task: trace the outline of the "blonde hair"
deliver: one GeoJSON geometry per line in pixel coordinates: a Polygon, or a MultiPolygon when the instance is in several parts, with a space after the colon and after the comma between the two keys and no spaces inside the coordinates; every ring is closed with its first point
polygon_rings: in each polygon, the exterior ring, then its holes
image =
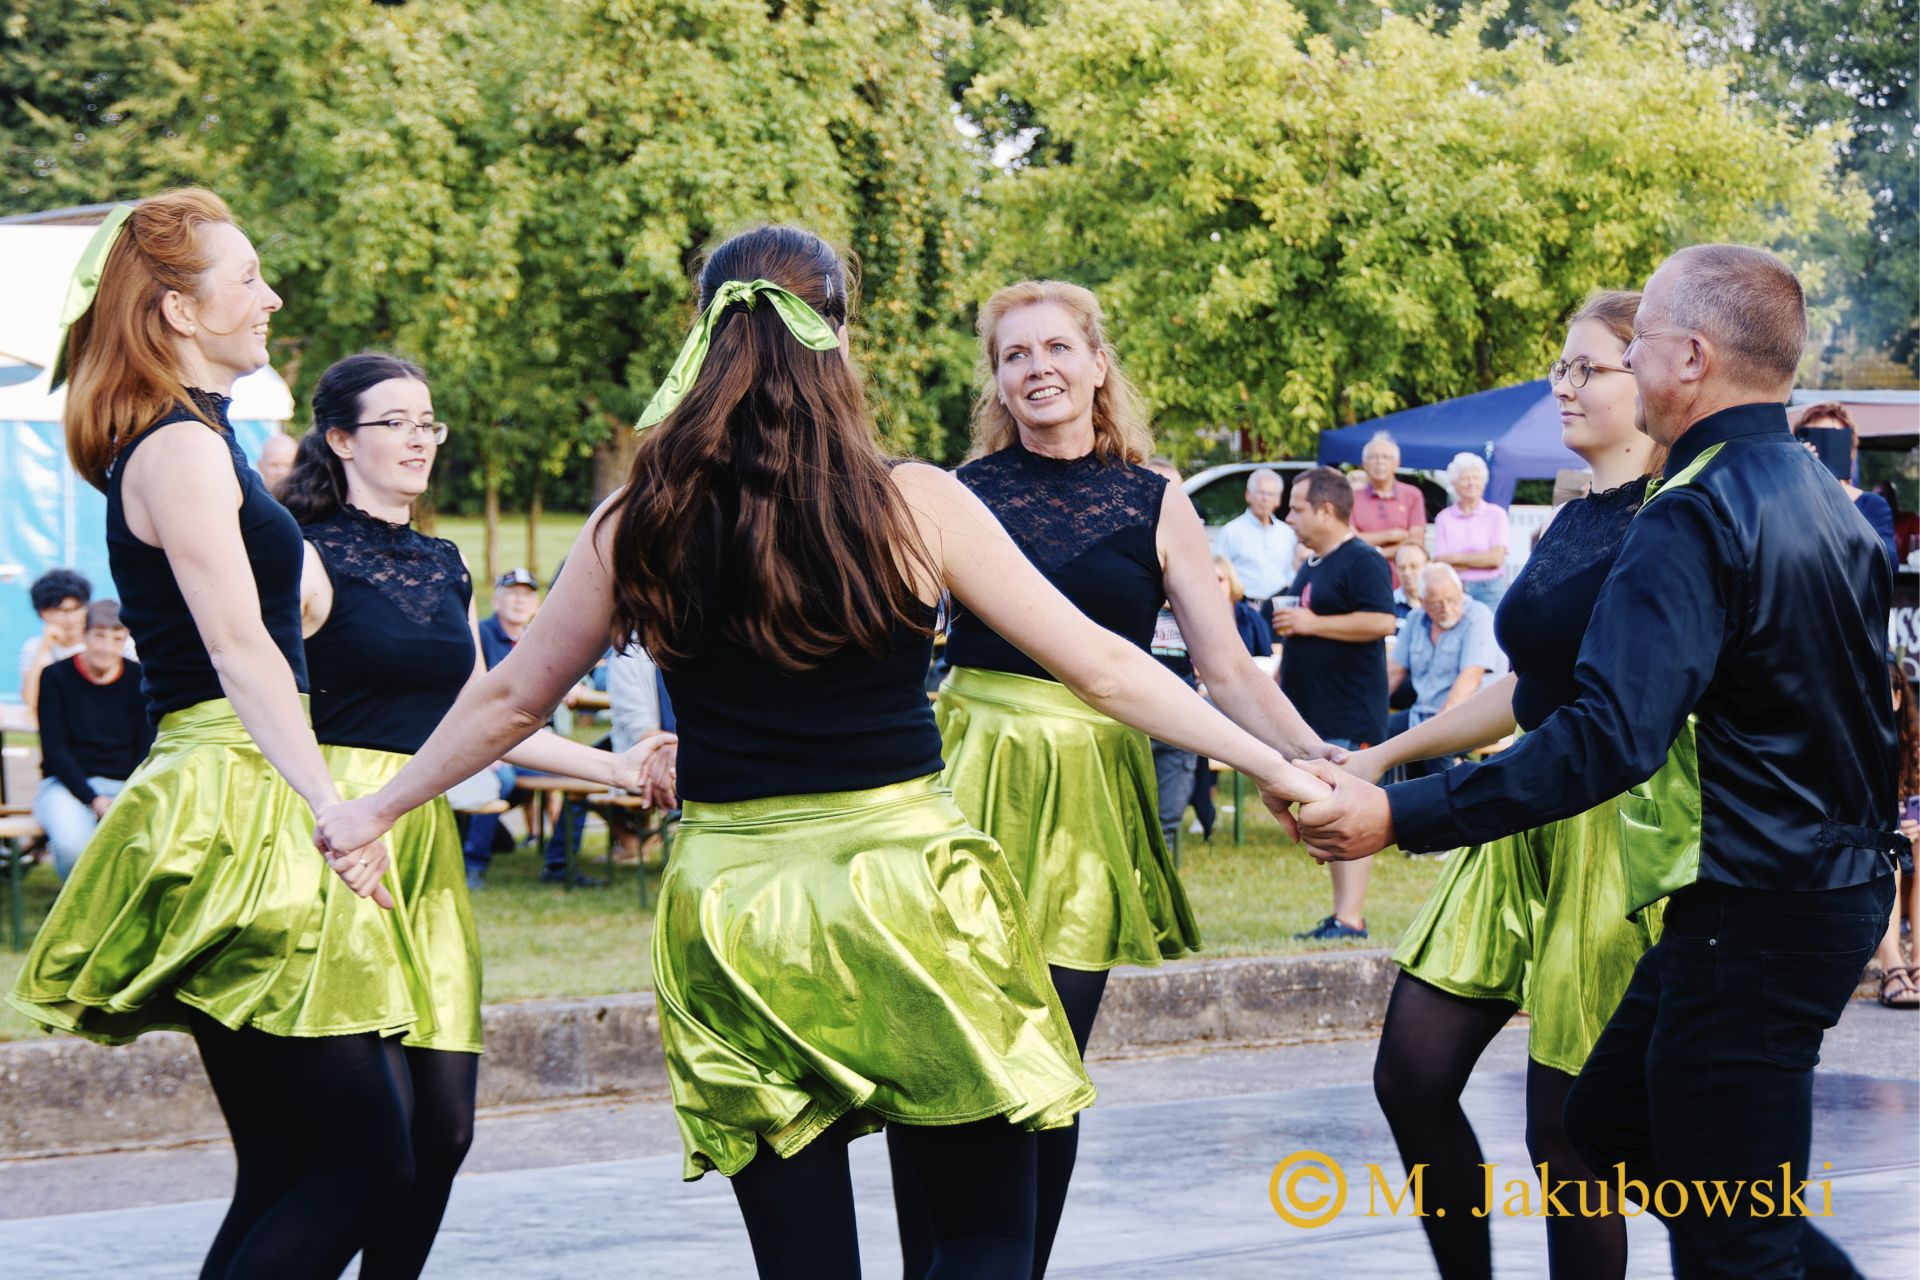
{"type": "Polygon", "coordinates": [[[69,455],[76,470],[94,487],[105,490],[107,471],[119,450],[177,405],[206,421],[189,396],[160,304],[169,291],[196,296],[211,259],[200,231],[209,224],[235,222],[225,202],[209,191],[187,188],[166,192],[137,204],[102,265],[99,286],[91,306],[68,332],[68,361],[71,379],[63,416],[69,455]]]}
{"type": "Polygon", "coordinates": [[[1245,590],[1240,578],[1231,561],[1223,555],[1214,555],[1213,560],[1216,569],[1224,574],[1229,597],[1232,602],[1237,603],[1245,599],[1245,590]]]}
{"type": "Polygon", "coordinates": [[[976,325],[979,347],[976,369],[977,393],[973,408],[971,457],[980,457],[1011,446],[1018,438],[1018,426],[1009,409],[999,401],[997,390],[997,328],[1006,315],[1018,307],[1045,302],[1056,304],[1073,317],[1092,350],[1105,354],[1109,366],[1104,384],[1093,391],[1094,456],[1142,465],[1154,454],[1154,440],[1145,410],[1105,334],[1103,312],[1095,295],[1084,287],[1056,280],[1025,280],[997,290],[981,308],[976,325]]]}

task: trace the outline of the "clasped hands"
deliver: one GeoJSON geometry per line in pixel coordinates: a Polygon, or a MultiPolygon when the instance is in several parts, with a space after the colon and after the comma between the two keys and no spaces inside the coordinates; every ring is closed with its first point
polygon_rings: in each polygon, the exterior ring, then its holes
{"type": "Polygon", "coordinates": [[[1322,785],[1311,789],[1262,786],[1262,799],[1284,828],[1302,842],[1318,862],[1365,858],[1394,843],[1393,823],[1385,791],[1375,784],[1384,770],[1371,749],[1348,754],[1338,764],[1330,759],[1301,759],[1293,767],[1322,785]]]}

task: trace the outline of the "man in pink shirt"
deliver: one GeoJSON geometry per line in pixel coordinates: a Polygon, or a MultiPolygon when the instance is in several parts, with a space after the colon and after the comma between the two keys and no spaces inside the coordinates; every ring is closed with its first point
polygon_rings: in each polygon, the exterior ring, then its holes
{"type": "Polygon", "coordinates": [[[1495,609],[1504,591],[1506,575],[1505,562],[1509,541],[1508,515],[1505,508],[1485,501],[1483,495],[1491,472],[1486,462],[1477,455],[1463,452],[1455,456],[1447,472],[1456,500],[1436,516],[1434,560],[1455,567],[1469,597],[1495,609]]]}
{"type": "MultiPolygon", "coordinates": [[[[1399,545],[1411,542],[1424,546],[1426,518],[1424,496],[1417,487],[1397,482],[1395,474],[1402,456],[1391,434],[1381,430],[1368,443],[1363,453],[1363,468],[1368,482],[1355,490],[1351,524],[1355,533],[1387,558],[1390,568],[1399,545]]],[[[1396,572],[1394,586],[1400,587],[1396,572]]]]}

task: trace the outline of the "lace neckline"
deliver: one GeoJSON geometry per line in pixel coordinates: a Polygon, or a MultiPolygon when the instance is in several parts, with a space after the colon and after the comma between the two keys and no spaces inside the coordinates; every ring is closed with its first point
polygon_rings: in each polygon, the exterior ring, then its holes
{"type": "Polygon", "coordinates": [[[211,392],[197,387],[187,386],[185,390],[195,406],[216,421],[218,425],[224,429],[230,429],[229,412],[233,397],[211,392]]]}
{"type": "Polygon", "coordinates": [[[340,514],[353,523],[396,533],[413,532],[411,521],[401,522],[390,521],[343,501],[340,507],[340,514]]]}
{"type": "Polygon", "coordinates": [[[1070,458],[1062,458],[1037,452],[1026,446],[1016,433],[1011,447],[1020,461],[1027,466],[1045,471],[1058,472],[1069,472],[1087,467],[1100,465],[1102,461],[1095,450],[1091,449],[1086,453],[1070,458]]]}

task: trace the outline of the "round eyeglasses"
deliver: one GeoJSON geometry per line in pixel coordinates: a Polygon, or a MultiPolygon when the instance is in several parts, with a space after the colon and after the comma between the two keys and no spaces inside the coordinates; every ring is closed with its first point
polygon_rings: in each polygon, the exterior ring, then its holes
{"type": "Polygon", "coordinates": [[[1583,388],[1594,371],[1630,373],[1625,367],[1600,364],[1585,357],[1580,357],[1573,361],[1556,360],[1550,368],[1549,376],[1550,384],[1556,384],[1565,379],[1575,389],[1583,388]]]}

